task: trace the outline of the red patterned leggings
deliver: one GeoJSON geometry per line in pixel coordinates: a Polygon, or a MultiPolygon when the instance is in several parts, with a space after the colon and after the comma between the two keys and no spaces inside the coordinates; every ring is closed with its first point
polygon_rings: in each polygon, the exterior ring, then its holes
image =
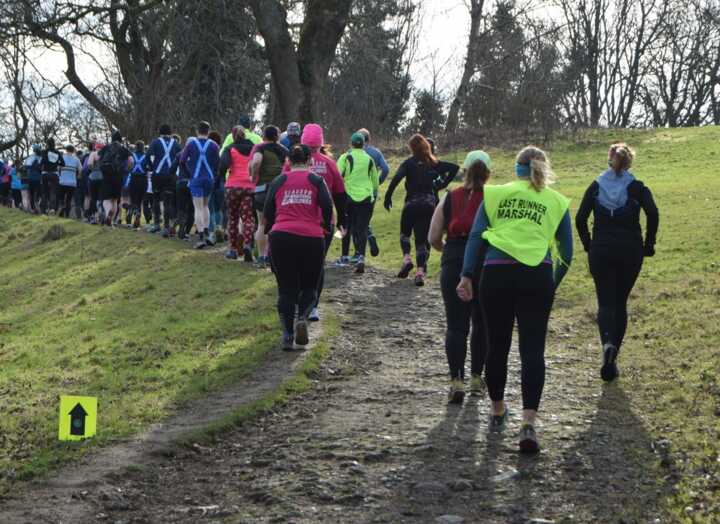
{"type": "Polygon", "coordinates": [[[253,191],[248,189],[238,188],[226,188],[226,201],[228,213],[228,232],[230,240],[230,246],[238,252],[242,252],[243,247],[251,248],[252,244],[255,226],[255,219],[253,205],[253,191]],[[239,229],[238,225],[242,220],[242,229],[243,245],[239,241],[239,229]]]}

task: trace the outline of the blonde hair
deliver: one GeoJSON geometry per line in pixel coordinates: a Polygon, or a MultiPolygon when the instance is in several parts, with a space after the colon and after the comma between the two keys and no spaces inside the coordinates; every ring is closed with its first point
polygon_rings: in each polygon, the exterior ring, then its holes
{"type": "Polygon", "coordinates": [[[627,170],[631,167],[635,157],[635,151],[623,142],[611,144],[609,151],[608,156],[611,162],[614,156],[618,156],[621,160],[621,169],[627,170]]]}
{"type": "Polygon", "coordinates": [[[551,166],[549,159],[544,151],[534,146],[527,146],[518,153],[516,160],[517,164],[530,165],[530,182],[532,187],[538,192],[555,182],[556,178],[551,166]]]}

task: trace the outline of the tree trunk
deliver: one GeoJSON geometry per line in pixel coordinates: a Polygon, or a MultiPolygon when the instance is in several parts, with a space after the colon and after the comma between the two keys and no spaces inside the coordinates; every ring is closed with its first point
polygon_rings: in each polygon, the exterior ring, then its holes
{"type": "Polygon", "coordinates": [[[470,6],[471,24],[463,73],[462,77],[449,111],[446,126],[446,133],[452,133],[456,132],[459,124],[459,114],[466,97],[470,81],[474,73],[477,66],[477,50],[480,44],[480,21],[481,23],[484,0],[470,0],[470,6]]]}
{"type": "Polygon", "coordinates": [[[260,33],[264,40],[272,78],[273,99],[276,109],[272,116],[276,123],[284,124],[291,121],[311,122],[321,117],[321,104],[327,83],[327,77],[338,44],[344,32],[349,17],[352,0],[307,0],[306,10],[297,51],[290,34],[286,11],[279,0],[251,0],[250,4],[260,33]]]}

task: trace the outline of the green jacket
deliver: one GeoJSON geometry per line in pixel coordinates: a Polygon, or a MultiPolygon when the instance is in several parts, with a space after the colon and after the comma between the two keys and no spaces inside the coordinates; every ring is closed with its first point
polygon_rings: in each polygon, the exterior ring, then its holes
{"type": "MultiPolygon", "coordinates": [[[[249,140],[256,145],[262,142],[262,138],[258,135],[250,130],[245,130],[245,138],[249,140]]],[[[234,143],[234,140],[231,132],[226,137],[221,149],[221,155],[223,151],[234,143]]]]}
{"type": "Polygon", "coordinates": [[[358,149],[354,148],[340,156],[337,163],[338,169],[344,180],[347,195],[355,202],[361,202],[369,198],[372,202],[376,199],[379,186],[379,174],[374,161],[363,149],[358,149]]]}

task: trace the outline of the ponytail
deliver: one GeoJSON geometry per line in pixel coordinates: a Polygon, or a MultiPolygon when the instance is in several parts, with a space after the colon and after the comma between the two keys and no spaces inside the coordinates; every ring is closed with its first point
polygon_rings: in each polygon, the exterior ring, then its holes
{"type": "Polygon", "coordinates": [[[534,190],[539,192],[555,182],[555,175],[552,170],[550,162],[545,152],[537,147],[529,146],[520,151],[517,157],[517,163],[525,166],[529,166],[530,176],[530,183],[534,190]]]}

